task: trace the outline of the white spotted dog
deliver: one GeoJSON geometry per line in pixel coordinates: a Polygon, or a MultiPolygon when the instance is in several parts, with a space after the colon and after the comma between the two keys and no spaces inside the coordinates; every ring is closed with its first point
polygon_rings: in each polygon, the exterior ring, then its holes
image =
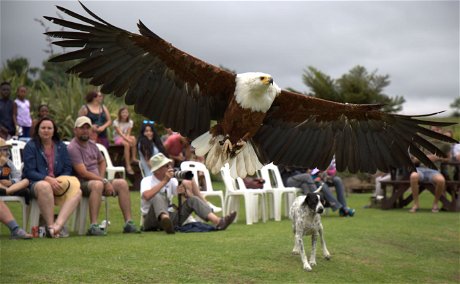
{"type": "Polygon", "coordinates": [[[296,198],[290,209],[290,216],[293,222],[292,226],[293,228],[295,242],[292,254],[300,254],[303,265],[303,269],[307,271],[312,271],[312,266],[316,266],[316,244],[318,233],[320,237],[324,257],[328,260],[332,257],[331,256],[327,249],[323,234],[323,228],[320,215],[324,210],[323,204],[324,200],[317,192],[321,190],[321,186],[315,193],[309,193],[305,196],[300,196],[296,198]],[[310,235],[312,236],[312,248],[310,261],[308,261],[305,251],[303,240],[303,236],[310,235]]]}

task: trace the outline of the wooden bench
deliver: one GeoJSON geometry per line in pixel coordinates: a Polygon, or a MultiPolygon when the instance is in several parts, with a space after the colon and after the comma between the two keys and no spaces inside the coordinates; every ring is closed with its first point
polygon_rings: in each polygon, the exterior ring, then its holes
{"type": "MultiPolygon", "coordinates": [[[[123,145],[110,145],[108,151],[114,165],[115,166],[125,166],[124,153],[124,149],[123,145]]],[[[140,189],[140,183],[142,179],[142,177],[138,164],[132,164],[132,168],[134,172],[134,175],[132,175],[126,174],[127,179],[131,182],[130,189],[130,191],[139,191],[140,189]]]]}
{"type": "MultiPolygon", "coordinates": [[[[392,180],[390,181],[381,181],[381,187],[383,192],[382,209],[402,208],[412,202],[413,198],[410,188],[410,180],[392,180]],[[406,196],[403,195],[409,190],[410,194],[406,196]]],[[[450,180],[446,182],[446,190],[440,198],[443,208],[449,211],[460,211],[460,200],[459,196],[460,192],[460,181],[454,181],[450,180]]],[[[426,190],[430,191],[434,196],[435,192],[435,186],[431,183],[419,183],[419,194],[426,190]]]]}

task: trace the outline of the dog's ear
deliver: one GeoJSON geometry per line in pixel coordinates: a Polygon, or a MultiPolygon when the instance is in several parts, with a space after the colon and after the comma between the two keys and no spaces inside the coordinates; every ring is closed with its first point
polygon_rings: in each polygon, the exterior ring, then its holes
{"type": "Polygon", "coordinates": [[[320,201],[324,207],[326,205],[326,201],[324,197],[322,196],[324,195],[319,195],[320,197],[320,201]]]}
{"type": "Polygon", "coordinates": [[[306,197],[305,198],[303,203],[301,204],[303,207],[308,206],[309,199],[311,199],[311,195],[312,195],[311,193],[307,193],[306,197]]]}
{"type": "Polygon", "coordinates": [[[314,210],[316,206],[319,201],[318,195],[313,193],[307,193],[306,197],[302,205],[302,206],[307,207],[307,206],[313,210],[314,210]]]}

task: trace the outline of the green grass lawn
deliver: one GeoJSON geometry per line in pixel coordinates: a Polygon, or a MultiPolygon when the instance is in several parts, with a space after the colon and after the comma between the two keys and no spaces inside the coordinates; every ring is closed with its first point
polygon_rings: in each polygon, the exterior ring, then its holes
{"type": "MultiPolygon", "coordinates": [[[[433,214],[430,210],[433,196],[426,192],[421,195],[422,210],[415,214],[408,213],[408,208],[384,211],[379,209],[363,209],[369,200],[370,194],[353,194],[348,197],[349,206],[358,209],[354,218],[340,218],[337,212],[330,211],[323,219],[326,241],[333,258],[329,261],[323,259],[318,244],[317,266],[310,272],[303,272],[300,257],[291,255],[293,240],[290,220],[285,218],[280,222],[270,221],[247,226],[243,217],[226,231],[218,232],[167,235],[161,231],[127,235],[121,233],[123,221],[116,199],[111,198],[109,214],[112,224],[106,237],[71,236],[65,239],[36,239],[29,241],[12,241],[8,239],[9,231],[4,225],[1,229],[0,240],[0,283],[104,283],[145,282],[176,283],[181,282],[204,283],[367,283],[460,283],[460,214],[448,212],[433,214]]],[[[139,192],[132,192],[132,204],[135,221],[139,223],[139,192]]],[[[17,219],[21,220],[19,205],[10,205],[17,219]]],[[[309,253],[310,239],[304,238],[309,253]]],[[[102,206],[100,220],[102,220],[104,211],[102,206]]]]}

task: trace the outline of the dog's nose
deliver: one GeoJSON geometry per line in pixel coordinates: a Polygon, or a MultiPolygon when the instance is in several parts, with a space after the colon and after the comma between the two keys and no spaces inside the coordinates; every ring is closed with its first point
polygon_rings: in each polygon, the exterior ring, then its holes
{"type": "Polygon", "coordinates": [[[321,212],[322,214],[324,210],[323,207],[319,207],[321,208],[318,208],[317,213],[321,214],[321,212]]]}

